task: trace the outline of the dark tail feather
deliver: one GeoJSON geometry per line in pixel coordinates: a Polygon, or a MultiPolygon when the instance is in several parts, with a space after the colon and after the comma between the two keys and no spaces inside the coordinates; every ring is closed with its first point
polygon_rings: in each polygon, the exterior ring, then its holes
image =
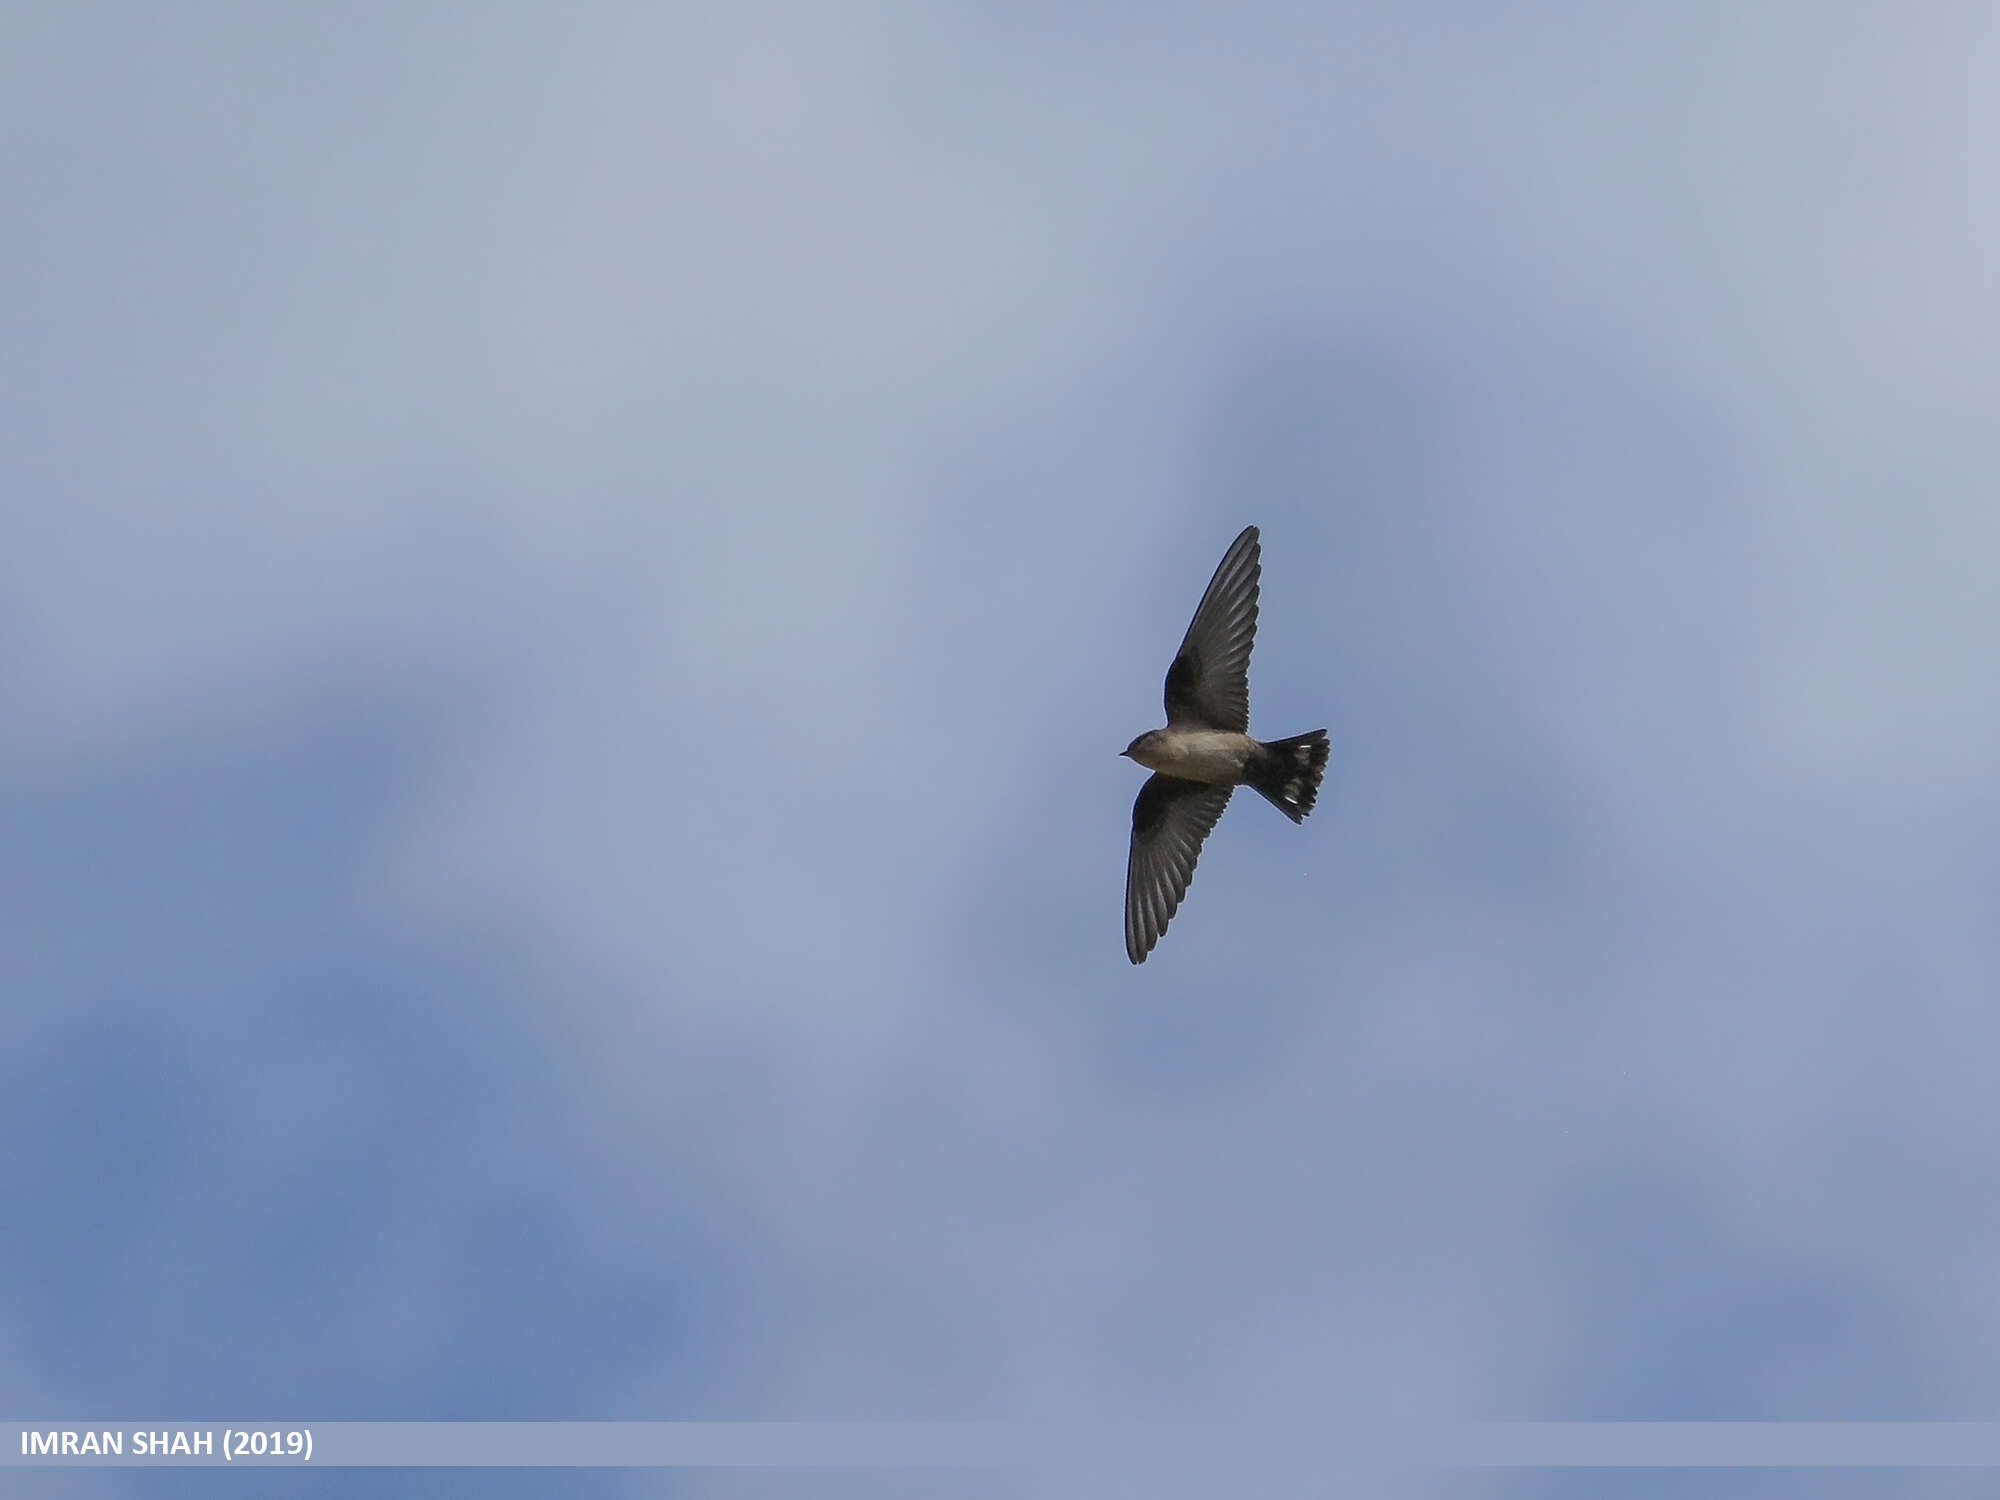
{"type": "Polygon", "coordinates": [[[1246,770],[1246,782],[1298,824],[1312,811],[1329,757],[1329,741],[1326,731],[1318,730],[1298,736],[1262,744],[1260,754],[1246,770]]]}

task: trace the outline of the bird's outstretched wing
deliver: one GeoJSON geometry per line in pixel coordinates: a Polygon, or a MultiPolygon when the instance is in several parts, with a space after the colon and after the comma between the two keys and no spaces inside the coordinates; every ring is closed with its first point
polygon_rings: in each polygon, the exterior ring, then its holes
{"type": "Polygon", "coordinates": [[[1214,574],[1165,679],[1165,706],[1168,725],[1193,724],[1247,733],[1249,720],[1248,666],[1257,624],[1260,565],[1259,529],[1250,525],[1234,540],[1214,574]]]}
{"type": "Polygon", "coordinates": [[[1204,841],[1225,809],[1234,788],[1155,774],[1143,786],[1134,804],[1126,893],[1126,947],[1131,963],[1141,964],[1167,928],[1188,887],[1204,841]]]}

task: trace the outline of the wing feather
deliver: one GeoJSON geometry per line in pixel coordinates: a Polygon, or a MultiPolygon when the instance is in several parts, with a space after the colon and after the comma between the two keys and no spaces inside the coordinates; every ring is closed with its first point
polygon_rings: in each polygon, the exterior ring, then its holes
{"type": "Polygon", "coordinates": [[[1258,527],[1248,526],[1238,535],[1215,570],[1165,680],[1165,708],[1169,725],[1188,723],[1247,733],[1249,721],[1248,667],[1256,631],[1261,564],[1258,527]]]}
{"type": "Polygon", "coordinates": [[[1156,773],[1148,779],[1135,800],[1126,892],[1126,948],[1131,963],[1141,964],[1166,930],[1188,888],[1204,842],[1225,809],[1233,787],[1189,781],[1156,773]]]}

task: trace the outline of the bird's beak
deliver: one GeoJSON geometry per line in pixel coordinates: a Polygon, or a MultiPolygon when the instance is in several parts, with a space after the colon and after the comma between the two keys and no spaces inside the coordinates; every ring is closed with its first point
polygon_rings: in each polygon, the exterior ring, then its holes
{"type": "Polygon", "coordinates": [[[1128,758],[1132,755],[1130,749],[1129,749],[1118,752],[1119,756],[1123,758],[1128,758]]]}

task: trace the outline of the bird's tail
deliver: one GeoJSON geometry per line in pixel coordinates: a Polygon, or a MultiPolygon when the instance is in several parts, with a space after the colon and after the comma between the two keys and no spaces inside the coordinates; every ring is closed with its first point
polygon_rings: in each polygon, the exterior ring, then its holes
{"type": "Polygon", "coordinates": [[[1246,769],[1246,782],[1298,824],[1312,811],[1329,757],[1329,740],[1326,730],[1316,730],[1303,735],[1261,744],[1260,753],[1246,769]]]}

